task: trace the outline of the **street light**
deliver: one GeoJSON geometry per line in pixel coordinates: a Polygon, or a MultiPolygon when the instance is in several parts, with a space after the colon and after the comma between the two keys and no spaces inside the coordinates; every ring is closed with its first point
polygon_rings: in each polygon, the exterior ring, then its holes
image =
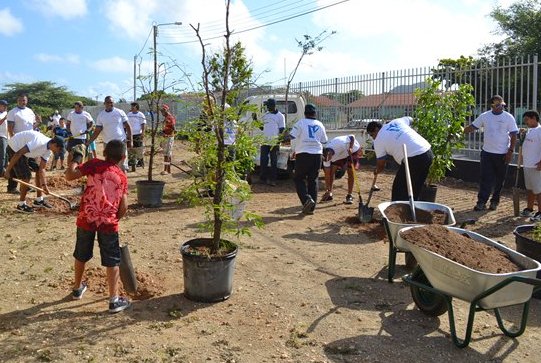
{"type": "MultiPolygon", "coordinates": [[[[158,75],[157,68],[157,40],[158,28],[159,26],[176,25],[182,25],[182,22],[171,22],[173,23],[168,23],[154,24],[153,27],[153,44],[154,66],[154,97],[157,97],[158,79],[157,73],[158,75]]],[[[158,125],[159,121],[159,105],[157,101],[156,103],[156,122],[158,125]]]]}

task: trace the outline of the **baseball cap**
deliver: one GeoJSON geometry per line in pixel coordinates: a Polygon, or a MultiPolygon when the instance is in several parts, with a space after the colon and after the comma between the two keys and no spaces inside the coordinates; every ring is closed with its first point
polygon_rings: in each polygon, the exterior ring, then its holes
{"type": "Polygon", "coordinates": [[[271,98],[269,98],[266,102],[265,100],[265,105],[269,107],[271,107],[276,106],[276,102],[275,99],[271,98]]]}
{"type": "Polygon", "coordinates": [[[7,106],[8,104],[9,103],[5,100],[0,100],[0,105],[4,105],[7,106]]]}
{"type": "Polygon", "coordinates": [[[305,114],[312,114],[316,113],[316,106],[312,104],[306,104],[305,107],[305,111],[304,109],[305,114]]]}

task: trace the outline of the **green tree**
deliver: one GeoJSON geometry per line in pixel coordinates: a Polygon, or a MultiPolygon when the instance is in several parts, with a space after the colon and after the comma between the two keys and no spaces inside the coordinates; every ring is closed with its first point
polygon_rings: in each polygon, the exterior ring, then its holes
{"type": "Polygon", "coordinates": [[[430,78],[426,80],[427,87],[414,91],[417,99],[417,106],[413,125],[418,132],[422,136],[430,143],[434,158],[428,174],[428,180],[430,184],[439,182],[445,175],[446,171],[451,169],[454,164],[452,157],[453,150],[463,146],[464,137],[463,132],[463,122],[471,115],[472,109],[475,105],[475,101],[472,95],[473,87],[466,83],[459,85],[457,90],[448,90],[442,91],[441,81],[430,78]]]}
{"type": "Polygon", "coordinates": [[[528,55],[541,54],[541,0],[522,0],[514,3],[507,8],[500,6],[495,7],[489,15],[497,22],[499,33],[506,36],[503,41],[486,45],[478,52],[485,58],[494,60],[504,57],[518,57],[528,55]]]}
{"type": "Polygon", "coordinates": [[[17,96],[22,93],[27,94],[29,99],[29,105],[35,113],[46,117],[52,114],[56,110],[60,110],[64,108],[71,108],[74,102],[78,100],[82,101],[86,105],[94,105],[97,103],[90,98],[78,96],[63,86],[58,86],[54,83],[47,80],[28,84],[24,83],[11,83],[4,86],[4,92],[0,93],[0,98],[5,99],[12,105],[16,105],[17,96]]]}

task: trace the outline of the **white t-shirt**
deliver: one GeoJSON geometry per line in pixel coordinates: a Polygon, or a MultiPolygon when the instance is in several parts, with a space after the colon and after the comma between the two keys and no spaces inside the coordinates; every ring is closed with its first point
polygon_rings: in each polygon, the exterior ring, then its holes
{"type": "Polygon", "coordinates": [[[127,113],[128,121],[131,127],[133,136],[134,135],[140,135],[142,132],[142,125],[146,124],[146,118],[144,114],[142,112],[138,111],[139,112],[129,112],[127,113]]]}
{"type": "Polygon", "coordinates": [[[15,107],[8,112],[7,119],[8,123],[14,124],[14,134],[21,132],[21,131],[32,130],[36,119],[34,113],[31,109],[27,107],[23,108],[15,107]]]}
{"type": "Polygon", "coordinates": [[[541,161],[541,126],[537,126],[537,127],[529,129],[525,137],[524,142],[522,147],[523,165],[528,168],[535,168],[538,166],[534,165],[541,161]]]}
{"type": "Polygon", "coordinates": [[[126,135],[123,124],[128,121],[127,115],[123,110],[113,107],[113,109],[109,112],[102,110],[98,115],[96,122],[96,126],[102,127],[101,134],[104,142],[107,143],[112,140],[117,140],[126,141],[126,135]]]}
{"type": "Polygon", "coordinates": [[[283,114],[279,111],[275,114],[270,112],[266,112],[262,117],[263,125],[263,134],[266,141],[273,141],[279,134],[279,128],[285,128],[285,118],[283,114]]]}
{"type": "MultiPolygon", "coordinates": [[[[334,153],[330,161],[333,162],[347,158],[349,156],[348,151],[352,136],[354,139],[354,135],[347,135],[343,136],[338,136],[332,139],[325,147],[332,149],[334,153]]],[[[354,153],[360,149],[360,144],[355,138],[354,140],[352,151],[354,153]]]]}
{"type": "Polygon", "coordinates": [[[292,139],[292,148],[295,153],[322,154],[323,146],[328,140],[325,128],[323,124],[319,120],[303,118],[296,122],[291,131],[290,134],[294,139],[292,139]]]}
{"type": "Polygon", "coordinates": [[[68,115],[67,119],[70,130],[75,139],[80,139],[84,140],[87,138],[86,134],[80,135],[88,130],[87,124],[93,123],[93,119],[91,115],[86,111],[82,111],[80,114],[73,110],[68,115]]]}
{"type": "Polygon", "coordinates": [[[401,118],[395,119],[382,126],[377,135],[374,141],[374,149],[378,160],[390,154],[398,164],[402,163],[404,155],[403,148],[403,144],[406,144],[408,158],[422,154],[428,151],[431,147],[429,143],[413,129],[409,126],[412,120],[410,116],[406,116],[401,118]]]}
{"type": "Polygon", "coordinates": [[[16,134],[8,141],[8,144],[15,153],[25,146],[28,146],[29,152],[23,155],[29,158],[37,158],[41,157],[43,160],[47,161],[51,153],[47,146],[47,144],[51,139],[38,131],[29,130],[23,131],[16,134]]]}
{"type": "Polygon", "coordinates": [[[510,140],[509,133],[518,132],[518,128],[514,117],[509,113],[505,111],[498,115],[493,114],[492,111],[486,111],[476,118],[472,124],[476,129],[484,128],[484,140],[482,149],[487,152],[498,154],[506,154],[510,145],[510,140]]]}
{"type": "Polygon", "coordinates": [[[234,121],[226,121],[224,126],[224,144],[227,145],[232,145],[235,143],[236,139],[237,125],[236,121],[232,120],[234,121]]]}
{"type": "MultiPolygon", "coordinates": [[[[8,136],[7,123],[8,125],[7,118],[0,124],[0,137],[6,138],[7,140],[8,136]]],[[[0,113],[0,123],[7,115],[7,111],[3,111],[5,112],[0,113]]],[[[0,165],[2,165],[2,161],[0,161],[0,165]]]]}

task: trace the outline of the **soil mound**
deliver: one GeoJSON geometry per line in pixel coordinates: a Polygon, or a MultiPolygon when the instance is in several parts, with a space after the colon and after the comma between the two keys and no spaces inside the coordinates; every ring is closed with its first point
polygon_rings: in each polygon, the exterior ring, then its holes
{"type": "MultiPolygon", "coordinates": [[[[393,204],[385,209],[385,216],[393,223],[414,224],[413,218],[411,212],[410,204],[393,204]]],[[[417,208],[415,208],[415,212],[417,221],[416,223],[425,224],[438,224],[443,225],[448,223],[448,214],[440,210],[429,211],[417,208]]]]}
{"type": "Polygon", "coordinates": [[[497,274],[515,272],[523,269],[511,260],[507,254],[494,247],[475,240],[466,235],[461,234],[438,225],[428,225],[419,228],[415,228],[405,231],[400,231],[400,236],[410,243],[435,253],[460,264],[478,271],[497,274]]]}

